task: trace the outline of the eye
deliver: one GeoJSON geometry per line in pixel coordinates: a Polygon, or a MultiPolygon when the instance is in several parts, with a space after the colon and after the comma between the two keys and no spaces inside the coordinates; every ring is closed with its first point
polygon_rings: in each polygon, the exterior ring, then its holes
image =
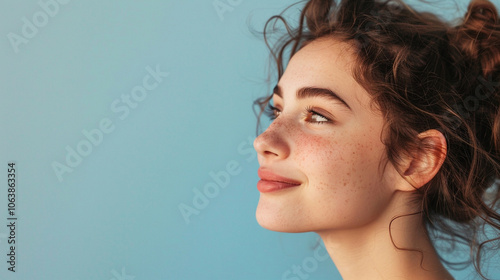
{"type": "Polygon", "coordinates": [[[316,111],[314,108],[307,108],[306,111],[305,121],[308,122],[317,124],[332,123],[332,122],[333,121],[328,118],[317,112],[316,111]]]}
{"type": "Polygon", "coordinates": [[[275,107],[270,104],[269,103],[264,113],[272,120],[276,119],[281,113],[281,110],[276,107],[275,107]]]}

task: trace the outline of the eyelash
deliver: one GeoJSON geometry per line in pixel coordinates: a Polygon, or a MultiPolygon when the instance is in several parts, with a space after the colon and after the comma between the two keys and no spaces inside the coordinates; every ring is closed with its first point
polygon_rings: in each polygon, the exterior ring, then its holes
{"type": "Polygon", "coordinates": [[[278,109],[270,104],[268,104],[268,105],[264,112],[269,119],[271,120],[275,120],[279,115],[279,113],[282,113],[278,109]]]}
{"type": "MultiPolygon", "coordinates": [[[[308,122],[316,124],[332,123],[333,121],[330,119],[319,113],[315,111],[313,107],[309,106],[305,109],[304,116],[306,118],[310,116],[308,115],[315,115],[326,120],[327,121],[308,121],[308,122]]],[[[275,107],[270,104],[269,103],[264,113],[272,120],[276,119],[281,113],[279,109],[275,107]]]]}
{"type": "Polygon", "coordinates": [[[320,117],[324,119],[326,120],[324,121],[308,121],[315,124],[319,124],[332,123],[332,120],[319,113],[315,111],[313,107],[309,106],[306,109],[307,114],[304,115],[307,117],[309,117],[309,115],[315,115],[320,117]]]}

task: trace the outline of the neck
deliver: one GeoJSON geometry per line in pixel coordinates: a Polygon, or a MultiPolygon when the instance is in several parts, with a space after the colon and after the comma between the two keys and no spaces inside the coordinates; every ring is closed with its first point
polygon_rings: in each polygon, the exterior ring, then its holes
{"type": "MultiPolygon", "coordinates": [[[[354,279],[358,280],[365,279],[441,279],[454,279],[442,265],[422,222],[421,214],[413,214],[393,219],[393,216],[383,215],[376,221],[358,228],[337,230],[336,229],[317,232],[322,239],[330,256],[337,267],[344,280],[354,279]]],[[[396,213],[391,211],[387,212],[396,213]]]]}

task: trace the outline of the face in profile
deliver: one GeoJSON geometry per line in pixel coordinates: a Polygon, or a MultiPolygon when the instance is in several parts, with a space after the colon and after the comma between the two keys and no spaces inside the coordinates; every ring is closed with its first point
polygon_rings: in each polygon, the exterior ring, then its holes
{"type": "Polygon", "coordinates": [[[329,38],[315,40],[304,47],[292,57],[274,92],[271,105],[275,118],[267,130],[257,137],[254,143],[260,166],[258,172],[261,179],[257,185],[260,195],[256,216],[260,225],[273,231],[294,232],[337,230],[366,226],[377,220],[386,210],[395,191],[390,182],[396,173],[386,158],[385,146],[382,142],[383,115],[371,102],[371,98],[364,88],[356,82],[352,75],[352,69],[356,54],[349,44],[329,38]]]}

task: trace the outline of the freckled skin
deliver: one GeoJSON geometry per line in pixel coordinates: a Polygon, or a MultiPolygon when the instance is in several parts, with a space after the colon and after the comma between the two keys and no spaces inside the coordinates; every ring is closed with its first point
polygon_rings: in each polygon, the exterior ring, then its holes
{"type": "Polygon", "coordinates": [[[381,113],[370,108],[370,96],[352,77],[350,64],[353,60],[353,56],[347,44],[325,40],[311,43],[298,52],[291,60],[279,84],[282,89],[283,98],[275,95],[273,99],[274,106],[279,107],[281,113],[261,135],[256,139],[254,144],[261,167],[271,170],[280,175],[302,182],[301,186],[276,192],[261,194],[256,214],[258,222],[264,227],[275,231],[298,232],[353,228],[362,226],[374,220],[384,209],[391,197],[393,190],[389,187],[379,166],[381,161],[385,159],[385,148],[381,140],[383,118],[381,113]],[[350,109],[337,102],[320,97],[301,99],[296,98],[296,91],[303,87],[319,87],[332,89],[349,105],[350,109]],[[317,124],[306,121],[304,112],[308,106],[318,107],[330,113],[335,117],[334,123],[317,124]]]}
{"type": "Polygon", "coordinates": [[[382,131],[384,121],[381,113],[371,106],[371,96],[352,78],[351,67],[355,55],[349,45],[330,38],[315,40],[295,54],[279,82],[281,96],[274,94],[273,106],[277,108],[277,117],[265,131],[255,139],[254,146],[257,151],[260,168],[301,183],[299,186],[261,193],[256,213],[257,220],[261,226],[275,231],[292,232],[317,232],[344,279],[416,279],[442,280],[453,278],[441,264],[419,216],[405,217],[392,223],[393,217],[419,211],[408,201],[414,201],[413,190],[405,180],[387,160],[382,131]],[[337,94],[348,104],[349,108],[336,101],[322,97],[296,98],[296,92],[303,87],[328,88],[337,94]],[[402,248],[419,248],[424,255],[421,263],[420,255],[411,251],[397,250],[393,244],[397,244],[402,248]],[[318,110],[329,116],[317,115],[318,110]],[[389,223],[393,231],[389,235],[389,223]]]}

